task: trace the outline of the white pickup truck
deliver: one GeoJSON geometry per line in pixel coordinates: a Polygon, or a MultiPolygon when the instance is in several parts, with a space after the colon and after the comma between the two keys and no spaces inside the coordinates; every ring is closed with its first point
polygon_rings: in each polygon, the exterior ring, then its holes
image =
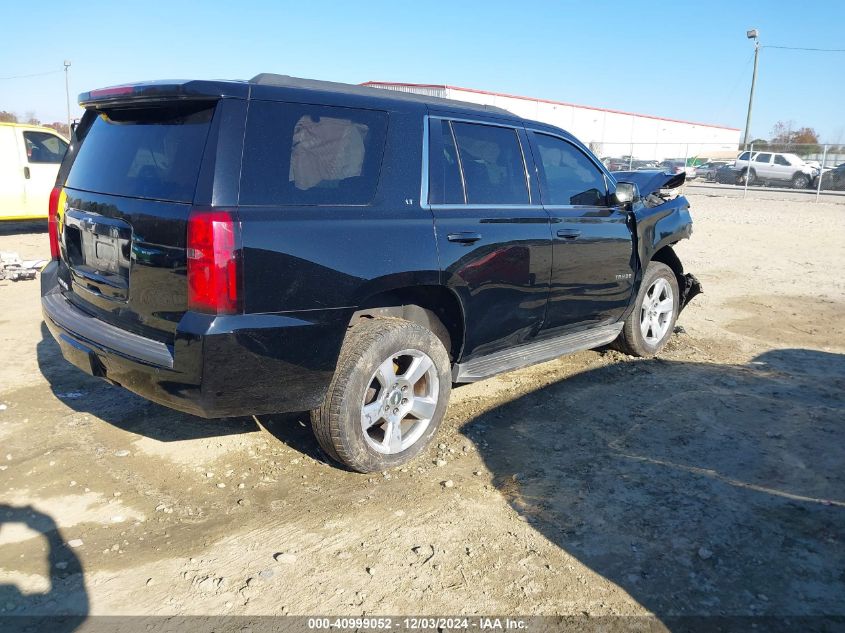
{"type": "Polygon", "coordinates": [[[781,183],[788,184],[797,189],[803,189],[808,187],[819,173],[818,169],[807,163],[800,157],[791,153],[755,152],[745,151],[740,154],[735,163],[734,168],[738,174],[737,182],[742,185],[748,179],[748,184],[756,183],[767,184],[781,183]]]}
{"type": "Polygon", "coordinates": [[[23,220],[47,218],[49,195],[55,183],[58,171],[68,145],[68,141],[51,128],[25,124],[0,122],[0,220],[23,220]]]}

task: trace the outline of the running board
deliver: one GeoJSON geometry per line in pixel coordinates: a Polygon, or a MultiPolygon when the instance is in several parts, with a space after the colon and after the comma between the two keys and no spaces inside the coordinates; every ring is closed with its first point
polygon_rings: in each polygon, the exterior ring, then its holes
{"type": "Polygon", "coordinates": [[[604,326],[530,343],[507,349],[454,365],[452,373],[454,382],[459,383],[476,382],[500,373],[548,361],[564,355],[601,346],[611,342],[617,338],[624,324],[620,322],[609,326],[604,326]]]}

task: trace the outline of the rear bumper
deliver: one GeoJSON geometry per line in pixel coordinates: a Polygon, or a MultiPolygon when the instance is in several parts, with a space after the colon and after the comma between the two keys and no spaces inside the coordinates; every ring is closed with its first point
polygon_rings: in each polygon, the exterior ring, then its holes
{"type": "Polygon", "coordinates": [[[350,314],[345,310],[311,311],[304,313],[216,316],[187,312],[180,322],[172,345],[140,336],[99,320],[70,303],[61,292],[56,280],[56,263],[52,262],[42,272],[42,310],[45,322],[68,361],[87,373],[124,387],[147,399],[180,411],[204,417],[223,417],[313,409],[321,404],[333,374],[350,314]]]}

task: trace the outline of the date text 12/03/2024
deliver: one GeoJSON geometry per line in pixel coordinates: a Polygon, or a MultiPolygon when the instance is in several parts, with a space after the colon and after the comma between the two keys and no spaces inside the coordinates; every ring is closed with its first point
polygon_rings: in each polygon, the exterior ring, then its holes
{"type": "Polygon", "coordinates": [[[309,618],[307,622],[308,630],[341,630],[348,629],[389,630],[393,629],[416,630],[467,630],[471,629],[486,630],[526,630],[529,624],[523,619],[503,617],[480,617],[474,618],[458,617],[454,618],[414,617],[395,618],[377,617],[356,617],[351,618],[309,618]]]}

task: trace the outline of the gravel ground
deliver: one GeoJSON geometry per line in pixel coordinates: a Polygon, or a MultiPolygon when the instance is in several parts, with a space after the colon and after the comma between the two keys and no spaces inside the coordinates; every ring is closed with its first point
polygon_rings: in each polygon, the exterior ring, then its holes
{"type": "MultiPolygon", "coordinates": [[[[658,360],[636,360],[612,351],[585,352],[456,389],[437,444],[405,468],[367,477],[345,472],[323,461],[303,414],[209,421],[176,413],[80,373],[63,360],[41,321],[37,282],[0,282],[0,573],[0,613],[183,614],[450,614],[685,615],[845,615],[845,276],[845,211],[841,204],[730,199],[691,194],[695,235],[677,248],[688,270],[697,273],[706,291],[679,318],[680,329],[658,360]]],[[[0,248],[36,258],[47,253],[46,233],[5,227],[0,235],[0,248]]]]}

